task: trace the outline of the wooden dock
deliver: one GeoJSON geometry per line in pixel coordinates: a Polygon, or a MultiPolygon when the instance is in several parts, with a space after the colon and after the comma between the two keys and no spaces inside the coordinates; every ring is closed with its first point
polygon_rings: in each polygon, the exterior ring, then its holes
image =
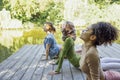
{"type": "MultiPolygon", "coordinates": [[[[78,69],[77,69],[71,65],[67,59],[64,60],[63,65],[61,70],[61,74],[59,74],[52,76],[48,75],[48,71],[49,72],[56,69],[57,65],[51,65],[50,62],[52,60],[44,60],[42,59],[46,57],[41,54],[45,54],[45,51],[43,45],[25,45],[18,51],[14,54],[9,57],[4,61],[0,64],[0,80],[85,80],[85,75],[78,69]]],[[[101,57],[111,57],[120,58],[120,45],[115,43],[111,46],[106,46],[108,47],[103,46],[99,46],[98,49],[99,53],[101,57]]],[[[76,49],[80,47],[80,45],[76,45],[75,47],[76,49]]]]}

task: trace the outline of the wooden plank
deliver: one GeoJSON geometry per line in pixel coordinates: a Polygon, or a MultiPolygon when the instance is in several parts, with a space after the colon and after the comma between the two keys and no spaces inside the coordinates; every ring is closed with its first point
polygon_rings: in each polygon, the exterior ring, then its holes
{"type": "Polygon", "coordinates": [[[36,54],[33,56],[35,56],[32,62],[29,66],[26,72],[22,78],[21,80],[30,80],[31,79],[34,72],[38,63],[38,61],[39,61],[41,56],[40,51],[40,46],[37,46],[38,49],[34,49],[35,52],[37,52],[33,54],[36,54]]]}
{"type": "MultiPolygon", "coordinates": [[[[29,55],[29,53],[26,53],[30,51],[28,50],[32,48],[30,48],[27,50],[28,51],[24,53],[24,56],[19,59],[15,65],[11,65],[13,66],[10,68],[8,68],[8,70],[4,76],[1,78],[4,80],[9,80],[15,73],[22,65],[27,59],[29,55]]],[[[10,62],[11,62],[11,61],[10,60],[10,62]]]]}
{"type": "Polygon", "coordinates": [[[115,45],[115,46],[119,51],[120,47],[120,44],[114,43],[113,46],[115,45]]]}
{"type": "Polygon", "coordinates": [[[112,46],[108,46],[110,47],[106,47],[110,50],[110,54],[113,55],[115,55],[115,58],[120,58],[120,51],[114,47],[112,46]]]}
{"type": "Polygon", "coordinates": [[[42,78],[39,80],[52,80],[52,76],[47,74],[49,73],[49,72],[53,70],[53,65],[50,64],[49,61],[47,61],[45,67],[42,78]]]}
{"type": "Polygon", "coordinates": [[[34,46],[32,46],[32,48],[31,49],[30,48],[28,52],[25,53],[29,55],[26,56],[26,60],[24,62],[22,61],[23,64],[19,67],[19,69],[15,72],[15,74],[10,78],[10,80],[20,80],[23,77],[30,64],[31,64],[31,61],[33,60],[36,54],[37,49],[38,50],[37,45],[34,46]],[[36,49],[36,50],[35,50],[36,49]],[[34,50],[35,50],[35,51],[34,50]]]}
{"type": "Polygon", "coordinates": [[[106,48],[105,48],[102,46],[99,47],[99,48],[102,52],[102,54],[103,52],[105,56],[106,55],[108,57],[112,57],[111,54],[110,55],[107,51],[106,53],[106,48]]]}
{"type": "Polygon", "coordinates": [[[111,50],[111,46],[102,46],[102,48],[106,54],[107,54],[111,57],[115,57],[114,58],[118,56],[117,54],[112,55],[112,53],[116,53],[113,51],[113,47],[111,50]]]}
{"type": "Polygon", "coordinates": [[[41,80],[41,79],[43,75],[44,69],[45,69],[46,61],[45,60],[43,61],[39,61],[39,64],[38,64],[36,69],[31,79],[32,80],[41,80]]]}
{"type": "Polygon", "coordinates": [[[105,53],[104,50],[101,49],[101,46],[98,46],[97,49],[100,57],[107,57],[109,55],[105,53]]]}
{"type": "MultiPolygon", "coordinates": [[[[41,61],[43,60],[41,59],[45,59],[45,56],[42,55],[38,64],[36,67],[36,69],[31,79],[32,80],[41,80],[42,76],[43,76],[43,72],[45,68],[46,62],[46,60],[41,61]]],[[[41,46],[40,54],[44,54],[45,52],[43,45],[39,45],[41,46]]]]}
{"type": "MultiPolygon", "coordinates": [[[[26,50],[24,49],[28,46],[26,45],[24,46],[19,50],[17,52],[10,56],[5,60],[1,63],[0,64],[0,69],[1,71],[3,67],[9,64],[9,60],[13,59],[11,58],[16,58],[17,57],[18,59],[18,56],[21,56],[17,54],[20,53],[24,50],[26,50]]],[[[21,53],[21,55],[22,55],[22,54],[21,53]]]]}
{"type": "Polygon", "coordinates": [[[72,76],[69,64],[68,60],[64,60],[63,63],[62,68],[63,80],[73,80],[73,76],[72,76]]]}
{"type": "Polygon", "coordinates": [[[120,45],[115,43],[111,45],[113,46],[113,47],[119,50],[120,49],[120,45]]]}
{"type": "MultiPolygon", "coordinates": [[[[36,45],[34,46],[33,44],[34,47],[31,46],[33,45],[26,46],[22,47],[19,51],[14,54],[0,64],[0,80],[85,80],[85,76],[82,72],[78,70],[70,64],[68,60],[66,58],[63,63],[62,70],[61,74],[55,75],[54,76],[48,75],[48,71],[49,72],[56,69],[57,67],[57,65],[54,65],[54,66],[49,63],[52,60],[42,61],[42,58],[45,58],[45,56],[40,56],[45,53],[45,51],[43,45],[36,45]]],[[[120,58],[120,57],[119,53],[120,55],[119,48],[120,50],[120,45],[116,44],[111,45],[113,46],[108,46],[106,47],[102,46],[98,46],[97,48],[100,55],[100,56],[105,57],[113,57],[120,58]]],[[[81,45],[75,45],[75,49],[77,50],[77,49],[81,48],[81,45]]]]}
{"type": "Polygon", "coordinates": [[[72,72],[71,72],[73,76],[73,80],[86,80],[85,78],[85,74],[84,76],[83,72],[81,72],[81,70],[77,68],[76,68],[71,64],[70,63],[70,68],[72,72]]]}
{"type": "MultiPolygon", "coordinates": [[[[53,79],[51,80],[62,80],[62,72],[59,74],[53,75],[53,79]]],[[[58,65],[54,65],[53,70],[54,68],[54,72],[56,70],[58,65]]],[[[62,70],[61,69],[61,71],[62,71],[62,70]]]]}
{"type": "Polygon", "coordinates": [[[14,56],[10,59],[9,57],[8,65],[7,63],[4,67],[3,65],[3,69],[1,66],[0,73],[0,80],[2,80],[2,78],[10,69],[11,68],[19,61],[19,58],[20,60],[22,56],[23,57],[25,52],[27,52],[27,50],[31,47],[27,48],[23,53],[20,52],[15,54],[19,54],[20,55],[14,56]]]}

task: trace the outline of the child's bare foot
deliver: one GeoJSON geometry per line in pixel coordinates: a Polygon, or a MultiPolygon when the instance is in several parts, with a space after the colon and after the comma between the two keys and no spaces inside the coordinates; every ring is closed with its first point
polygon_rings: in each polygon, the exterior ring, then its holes
{"type": "Polygon", "coordinates": [[[56,60],[51,60],[53,61],[48,62],[53,65],[57,65],[56,60]]]}

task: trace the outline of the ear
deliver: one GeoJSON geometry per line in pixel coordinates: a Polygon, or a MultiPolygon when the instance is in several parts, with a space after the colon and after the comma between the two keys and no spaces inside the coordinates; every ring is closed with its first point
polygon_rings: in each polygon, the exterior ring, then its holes
{"type": "Polygon", "coordinates": [[[95,40],[96,38],[96,36],[95,35],[91,35],[90,38],[90,40],[95,40]]]}

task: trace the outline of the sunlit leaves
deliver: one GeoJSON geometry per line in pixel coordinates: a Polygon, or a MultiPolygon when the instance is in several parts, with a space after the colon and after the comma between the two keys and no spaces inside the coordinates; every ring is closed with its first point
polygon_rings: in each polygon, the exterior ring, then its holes
{"type": "Polygon", "coordinates": [[[63,11],[63,3],[58,1],[50,0],[3,0],[4,6],[6,8],[8,9],[6,10],[10,10],[12,18],[16,18],[22,20],[22,22],[25,22],[30,21],[36,23],[42,24],[46,21],[52,21],[56,23],[57,21],[61,21],[63,18],[63,14],[59,13],[61,12],[62,9],[63,11]]]}

